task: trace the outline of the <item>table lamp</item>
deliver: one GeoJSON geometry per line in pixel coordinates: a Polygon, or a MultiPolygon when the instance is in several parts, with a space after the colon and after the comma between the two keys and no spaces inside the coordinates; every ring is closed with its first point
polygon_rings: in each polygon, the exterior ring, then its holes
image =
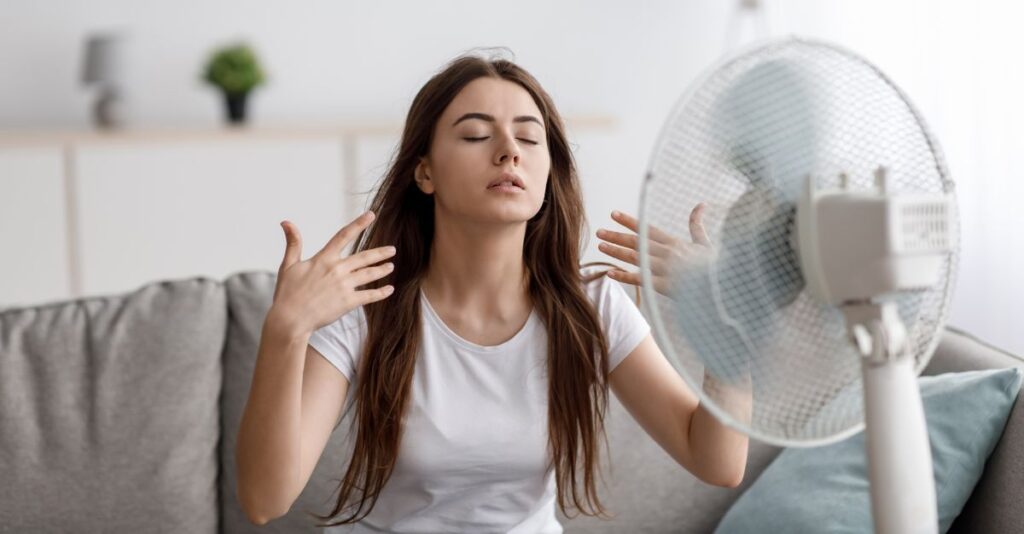
{"type": "Polygon", "coordinates": [[[122,95],[124,60],[124,40],[122,35],[115,33],[98,33],[87,36],[86,41],[82,75],[82,85],[99,87],[99,93],[93,108],[93,121],[97,127],[107,129],[123,125],[123,112],[122,95]]]}

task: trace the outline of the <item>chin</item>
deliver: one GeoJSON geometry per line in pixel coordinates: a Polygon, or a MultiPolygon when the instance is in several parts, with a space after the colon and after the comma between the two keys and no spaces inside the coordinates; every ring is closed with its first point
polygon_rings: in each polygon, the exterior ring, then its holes
{"type": "Polygon", "coordinates": [[[525,223],[534,217],[539,212],[540,206],[530,206],[523,203],[519,205],[490,206],[486,212],[481,214],[480,219],[492,223],[502,223],[506,224],[525,223]]]}

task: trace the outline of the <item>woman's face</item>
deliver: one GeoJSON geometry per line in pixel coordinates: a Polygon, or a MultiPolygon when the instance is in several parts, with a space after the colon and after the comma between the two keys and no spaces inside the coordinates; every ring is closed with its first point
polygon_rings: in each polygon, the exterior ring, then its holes
{"type": "Polygon", "coordinates": [[[546,129],[539,109],[528,92],[516,83],[504,79],[477,78],[462,89],[444,111],[434,128],[433,142],[429,154],[422,159],[416,170],[416,182],[425,193],[434,195],[436,208],[447,216],[482,223],[510,223],[525,222],[538,213],[542,204],[551,164],[546,138],[546,129]],[[520,178],[522,188],[488,187],[507,172],[520,178]]]}

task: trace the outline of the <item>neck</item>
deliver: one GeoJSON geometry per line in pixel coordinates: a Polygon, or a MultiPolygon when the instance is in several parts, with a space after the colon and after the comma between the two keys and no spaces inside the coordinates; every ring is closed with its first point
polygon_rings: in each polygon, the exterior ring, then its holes
{"type": "Polygon", "coordinates": [[[432,305],[458,310],[468,313],[499,317],[513,317],[519,314],[524,306],[529,306],[528,283],[523,257],[526,223],[484,225],[474,222],[458,222],[437,213],[429,266],[422,287],[432,305]]]}

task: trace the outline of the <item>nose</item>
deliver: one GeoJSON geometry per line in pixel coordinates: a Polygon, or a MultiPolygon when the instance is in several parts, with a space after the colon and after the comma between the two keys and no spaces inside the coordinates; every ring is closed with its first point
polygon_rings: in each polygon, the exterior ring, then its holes
{"type": "Polygon", "coordinates": [[[501,144],[496,153],[496,159],[495,163],[498,165],[502,165],[509,161],[512,161],[513,166],[518,166],[520,158],[520,151],[518,146],[514,139],[514,136],[505,135],[505,142],[501,144]]]}

